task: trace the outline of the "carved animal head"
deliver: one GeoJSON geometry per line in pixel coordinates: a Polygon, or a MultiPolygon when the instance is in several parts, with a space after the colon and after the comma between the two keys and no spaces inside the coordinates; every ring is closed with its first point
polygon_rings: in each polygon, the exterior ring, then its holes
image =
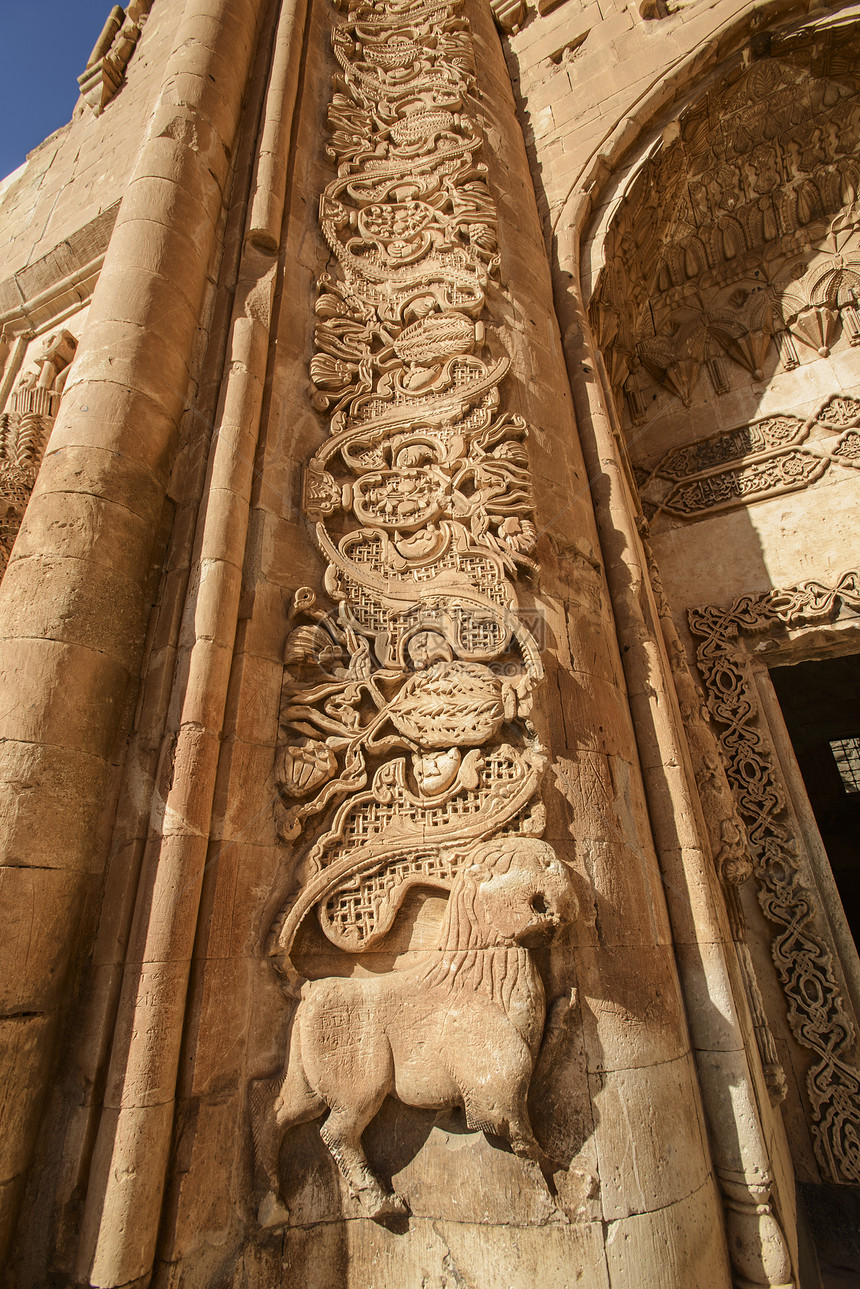
{"type": "Polygon", "coordinates": [[[549,844],[536,838],[520,837],[503,837],[488,842],[476,852],[474,862],[461,869],[452,889],[447,920],[446,949],[464,949],[518,945],[533,947],[551,938],[560,930],[573,922],[578,912],[578,903],[570,870],[558,858],[549,844]]]}

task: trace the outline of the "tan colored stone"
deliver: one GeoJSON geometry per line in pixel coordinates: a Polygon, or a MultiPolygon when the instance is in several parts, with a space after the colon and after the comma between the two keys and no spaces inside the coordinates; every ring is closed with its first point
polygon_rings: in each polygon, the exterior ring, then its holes
{"type": "Polygon", "coordinates": [[[678,1059],[686,1053],[687,1047],[681,1011],[682,1004],[673,952],[670,946],[618,945],[609,948],[583,948],[577,951],[577,977],[583,1016],[583,1028],[589,1071],[594,1072],[638,1068],[678,1059]]]}
{"type": "Polygon", "coordinates": [[[705,1183],[710,1172],[701,1152],[694,1069],[690,1055],[685,1055],[653,1068],[616,1070],[589,1076],[595,1100],[595,1137],[599,1164],[604,1218],[610,1222],[627,1215],[660,1209],[695,1194],[705,1183]]]}
{"type": "Polygon", "coordinates": [[[689,1283],[699,1289],[714,1284],[728,1284],[730,1273],[722,1233],[714,1229],[708,1215],[714,1196],[714,1182],[708,1178],[694,1194],[655,1212],[634,1215],[612,1223],[607,1229],[606,1244],[610,1274],[622,1283],[643,1284],[644,1268],[659,1268],[658,1275],[664,1277],[664,1284],[680,1274],[691,1277],[689,1283]]]}
{"type": "Polygon", "coordinates": [[[5,1183],[13,1181],[24,1173],[29,1162],[32,1135],[36,1129],[43,1099],[43,1092],[38,1074],[55,1047],[57,1032],[56,1015],[23,1014],[5,1017],[0,1021],[2,1064],[2,1078],[0,1098],[8,1131],[4,1134],[0,1151],[0,1178],[5,1183]]]}
{"type": "Polygon", "coordinates": [[[0,899],[6,909],[17,909],[16,919],[5,926],[0,947],[0,1008],[4,1014],[26,1015],[53,1010],[61,1003],[70,948],[62,932],[65,923],[79,921],[85,901],[97,895],[97,885],[94,881],[84,890],[76,873],[58,869],[23,867],[5,867],[0,870],[0,899]]]}
{"type": "MultiPolygon", "coordinates": [[[[16,1289],[39,1289],[41,1271],[98,1289],[267,1289],[289,1278],[305,1289],[528,1289],[529,1285],[786,1289],[799,1283],[793,1179],[827,1175],[807,1074],[813,1059],[789,1017],[754,894],[737,895],[748,843],[707,758],[747,734],[743,677],[706,675],[720,633],[698,635],[714,719],[709,724],[669,625],[702,603],[737,614],[739,656],[767,661],[852,648],[856,429],[821,420],[828,398],[856,399],[858,253],[850,208],[854,21],[738,0],[668,0],[668,9],[526,0],[526,15],[475,4],[393,10],[237,0],[158,0],[136,40],[142,0],[132,0],[94,52],[86,106],[0,190],[0,395],[50,387],[48,367],[27,368],[43,337],[70,325],[81,346],[0,596],[3,884],[15,888],[5,952],[10,1007],[66,1007],[59,1086],[42,1114],[51,1038],[22,1049],[9,1147],[22,1171],[41,1135],[9,1277],[16,1289]],[[735,437],[787,416],[806,428],[797,441],[724,458],[735,437]],[[751,310],[779,291],[782,337],[759,344],[751,310]],[[772,590],[786,624],[743,621],[772,590]],[[777,1054],[786,1066],[786,1116],[771,1100],[777,1054]],[[674,479],[678,449],[706,463],[674,479]],[[431,611],[416,637],[398,614],[431,611]],[[539,884],[525,880],[537,853],[548,865],[539,884]],[[487,405],[472,397],[470,378],[487,381],[487,405]],[[75,949],[94,971],[66,974],[75,949]]],[[[848,980],[829,932],[804,983],[848,980]]],[[[848,1040],[804,1012],[822,1043],[848,1040]]],[[[779,791],[792,778],[763,743],[779,791]]],[[[741,794],[751,775],[738,758],[728,767],[741,794]]],[[[814,917],[827,932],[826,903],[813,883],[814,917]]]]}
{"type": "Polygon", "coordinates": [[[6,739],[0,746],[0,767],[3,773],[0,789],[0,839],[8,863],[31,866],[36,870],[71,868],[83,873],[101,871],[93,862],[91,844],[109,825],[102,816],[110,802],[110,769],[89,750],[46,746],[37,742],[6,739]]]}

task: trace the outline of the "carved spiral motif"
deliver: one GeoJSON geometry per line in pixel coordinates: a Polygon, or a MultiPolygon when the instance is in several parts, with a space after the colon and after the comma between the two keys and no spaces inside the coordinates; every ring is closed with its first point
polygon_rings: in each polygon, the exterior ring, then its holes
{"type": "Polygon", "coordinates": [[[305,857],[307,881],[282,918],[276,950],[288,955],[297,927],[314,906],[327,938],[345,950],[360,951],[384,935],[410,885],[450,886],[473,848],[502,833],[537,836],[543,824],[537,793],[544,760],[527,717],[532,687],[542,676],[537,646],[519,618],[516,582],[534,571],[530,484],[524,450],[525,422],[499,410],[508,359],[485,347],[485,290],[498,265],[495,206],[488,185],[475,109],[473,45],[460,0],[345,0],[346,21],[332,32],[339,73],[328,115],[331,136],[327,151],[338,170],[322,194],[319,223],[338,270],[320,278],[311,375],[315,407],[330,414],[329,435],[307,467],[304,504],[326,563],[324,586],[333,609],[319,606],[314,590],[299,591],[287,648],[278,769],[282,836],[294,840],[315,816],[324,824],[305,857]]]}

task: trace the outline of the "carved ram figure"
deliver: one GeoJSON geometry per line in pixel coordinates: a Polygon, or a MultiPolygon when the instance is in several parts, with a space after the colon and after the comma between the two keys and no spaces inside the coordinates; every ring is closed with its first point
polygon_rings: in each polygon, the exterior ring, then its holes
{"type": "Polygon", "coordinates": [[[463,1106],[469,1127],[502,1136],[540,1179],[541,1152],[529,1122],[527,1095],[544,1028],[546,1007],[543,983],[529,951],[575,919],[577,904],[570,872],[547,843],[534,838],[508,836],[482,843],[458,872],[448,901],[438,950],[413,967],[371,977],[330,977],[304,983],[293,1023],[283,1081],[258,1081],[252,1092],[256,1160],[260,1189],[265,1192],[259,1211],[260,1224],[269,1227],[283,1224],[289,1215],[280,1197],[279,1154],[289,1128],[328,1115],[319,1131],[354,1195],[372,1217],[407,1213],[403,1200],[384,1187],[363,1153],[362,1134],[389,1095],[412,1107],[436,1110],[463,1106]]]}

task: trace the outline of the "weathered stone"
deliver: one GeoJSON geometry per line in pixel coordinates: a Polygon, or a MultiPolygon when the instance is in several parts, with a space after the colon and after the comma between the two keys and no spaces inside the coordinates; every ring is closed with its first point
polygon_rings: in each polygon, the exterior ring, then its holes
{"type": "MultiPolygon", "coordinates": [[[[736,0],[663,0],[631,6],[563,0],[291,0],[136,0],[113,10],[84,71],[80,109],[0,191],[0,858],[3,1061],[0,1260],[14,1289],[64,1282],[100,1289],[433,1289],[553,1286],[593,1289],[807,1289],[793,1173],[812,1186],[858,1182],[860,967],[848,925],[853,864],[841,850],[834,878],[767,667],[857,652],[856,498],[860,441],[860,245],[856,226],[857,16],[736,0]]],[[[816,776],[851,786],[856,747],[847,687],[844,720],[813,759],[816,776]]],[[[837,1237],[814,1231],[826,1269],[837,1237]]]]}

